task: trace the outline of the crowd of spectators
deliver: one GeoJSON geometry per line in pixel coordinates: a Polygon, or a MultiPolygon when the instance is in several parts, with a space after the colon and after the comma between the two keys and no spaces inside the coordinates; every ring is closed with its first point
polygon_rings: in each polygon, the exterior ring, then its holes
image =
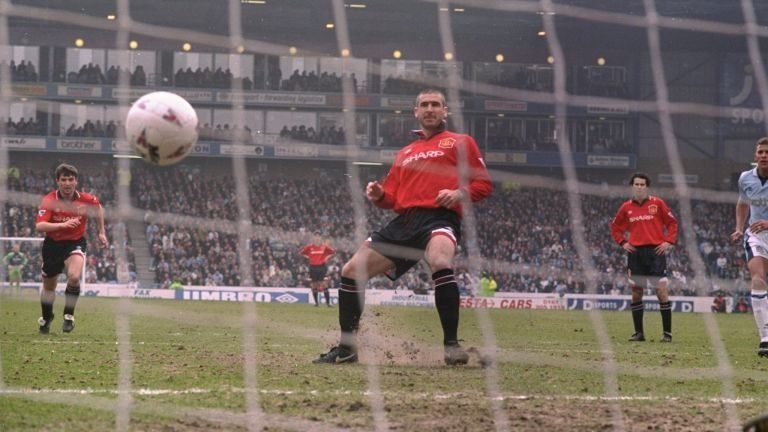
{"type": "MultiPolygon", "coordinates": [[[[298,253],[314,232],[320,232],[338,252],[329,262],[330,286],[338,286],[341,266],[355,247],[351,234],[355,231],[348,189],[337,185],[347,182],[342,171],[318,171],[311,179],[277,178],[253,173],[248,179],[253,226],[258,234],[250,242],[253,284],[259,286],[308,286],[308,262],[298,253]]],[[[559,291],[575,293],[585,292],[587,287],[581,274],[582,262],[575,249],[566,209],[567,198],[564,192],[497,184],[493,196],[476,205],[478,244],[485,271],[492,273],[498,283],[498,291],[547,292],[559,291]]],[[[215,223],[207,228],[183,228],[155,222],[147,222],[146,234],[151,254],[151,270],[155,271],[157,285],[167,287],[174,281],[187,285],[243,285],[237,237],[230,229],[217,229],[215,223]]],[[[708,276],[706,284],[694,283],[691,261],[684,247],[676,247],[668,257],[671,293],[675,295],[709,294],[716,291],[740,292],[748,288],[743,249],[727,241],[733,222],[733,205],[693,201],[693,226],[681,225],[679,244],[684,244],[684,237],[693,235],[708,276]]],[[[232,223],[239,215],[234,194],[235,186],[232,177],[205,175],[197,169],[183,166],[162,170],[136,165],[132,177],[132,195],[140,208],[232,223]]],[[[624,196],[584,196],[581,202],[591,261],[598,272],[597,293],[629,294],[625,269],[625,255],[609,236],[609,225],[624,196]]],[[[121,222],[109,223],[107,231],[112,244],[108,250],[89,248],[86,282],[116,282],[118,273],[112,236],[116,229],[126,231],[121,222]]],[[[36,207],[8,201],[3,208],[2,236],[33,237],[36,207]]],[[[49,173],[11,167],[7,184],[11,191],[22,191],[41,196],[55,187],[49,173]]],[[[114,201],[114,174],[110,168],[83,169],[80,181],[81,190],[94,192],[109,207],[114,201]]],[[[370,283],[375,287],[424,290],[430,287],[429,268],[419,266],[397,282],[378,277],[370,283]]],[[[469,272],[466,252],[463,248],[457,260],[457,279],[464,292],[473,292],[478,276],[469,272]]],[[[30,256],[32,262],[25,268],[24,281],[39,281],[39,245],[23,241],[22,250],[30,256]]],[[[366,204],[366,232],[379,227],[392,217],[391,213],[366,204]]],[[[132,248],[128,242],[129,277],[136,277],[132,248]]],[[[89,224],[89,238],[95,238],[95,224],[89,224]]],[[[676,201],[667,199],[676,213],[676,201]]]]}
{"type": "Polygon", "coordinates": [[[66,72],[63,70],[55,70],[53,74],[53,82],[66,82],[72,84],[113,85],[118,85],[121,79],[133,86],[147,86],[147,73],[141,65],[137,65],[132,73],[128,68],[124,68],[119,65],[111,65],[105,72],[99,64],[89,63],[81,66],[79,70],[66,72]]]}
{"type": "MultiPolygon", "coordinates": [[[[486,270],[493,273],[499,285],[498,291],[549,292],[561,289],[565,292],[586,292],[581,261],[574,247],[565,204],[568,198],[562,192],[532,188],[518,189],[498,185],[492,197],[476,206],[480,250],[486,270]]],[[[354,248],[351,236],[354,226],[347,187],[337,187],[344,173],[322,172],[313,179],[277,179],[254,175],[249,178],[251,209],[254,227],[265,230],[251,242],[253,284],[260,286],[307,286],[308,266],[298,251],[316,230],[329,239],[338,252],[328,263],[331,286],[338,286],[340,268],[354,248]]],[[[154,223],[147,226],[158,285],[169,286],[175,279],[184,284],[241,284],[236,236],[215,230],[182,229],[154,223]]],[[[675,248],[668,258],[672,294],[707,294],[728,284],[745,288],[743,250],[727,241],[733,210],[732,205],[695,202],[693,227],[682,227],[680,236],[695,235],[711,282],[706,286],[693,286],[690,260],[684,248],[675,248]]],[[[234,195],[221,192],[235,190],[232,178],[210,178],[191,171],[176,171],[169,177],[167,172],[162,179],[151,170],[135,173],[133,186],[141,208],[233,222],[237,214],[234,195]]],[[[609,236],[609,224],[624,197],[584,196],[582,203],[592,261],[599,272],[598,293],[628,293],[625,255],[609,236]]],[[[418,268],[394,283],[381,277],[371,282],[380,288],[412,288],[429,286],[428,268],[418,268]]],[[[456,263],[459,284],[469,292],[478,279],[467,271],[467,257],[463,252],[456,263]]],[[[379,226],[393,216],[366,203],[367,231],[379,226]]]]}
{"type": "Polygon", "coordinates": [[[336,127],[335,125],[327,126],[322,126],[318,132],[313,126],[307,127],[304,125],[294,125],[289,129],[287,125],[284,125],[279,134],[280,138],[284,140],[292,140],[323,144],[344,144],[345,140],[345,131],[342,126],[336,127]]]}
{"type": "Polygon", "coordinates": [[[299,70],[295,70],[288,78],[281,81],[280,90],[287,91],[295,91],[328,92],[339,93],[343,91],[343,80],[350,78],[353,92],[358,92],[358,87],[357,79],[354,73],[349,76],[345,73],[339,76],[334,72],[328,73],[324,71],[318,74],[314,71],[307,72],[306,70],[299,72],[299,70]]]}
{"type": "MultiPolygon", "coordinates": [[[[267,89],[277,91],[321,92],[338,93],[343,91],[342,81],[349,76],[354,92],[362,91],[355,73],[339,75],[335,72],[298,70],[284,78],[280,67],[269,63],[266,74],[263,70],[255,70],[253,76],[235,77],[229,68],[179,68],[168,84],[177,87],[206,88],[231,88],[233,81],[239,81],[239,85],[245,90],[267,89]]],[[[567,90],[574,94],[626,99],[630,97],[630,88],[625,73],[606,73],[602,70],[625,68],[605,66],[606,68],[577,66],[568,69],[567,90]]],[[[105,71],[100,64],[88,63],[76,71],[54,71],[54,81],[78,84],[96,84],[117,85],[122,77],[133,86],[147,86],[148,74],[154,71],[145,71],[142,65],[137,65],[132,71],[119,65],[112,65],[105,71]]],[[[507,64],[496,72],[478,80],[486,83],[510,88],[546,92],[553,92],[553,77],[551,65],[507,64]]],[[[382,83],[382,94],[416,95],[423,86],[414,75],[404,74],[385,78],[382,83]]],[[[39,82],[39,74],[31,60],[12,61],[1,60],[0,71],[10,70],[12,82],[39,82]]]]}
{"type": "Polygon", "coordinates": [[[87,120],[83,125],[77,125],[73,123],[64,131],[63,135],[67,137],[100,137],[113,138],[122,137],[124,134],[124,127],[120,121],[116,122],[112,120],[108,122],[104,123],[99,120],[92,122],[91,120],[87,120]]]}
{"type": "MultiPolygon", "coordinates": [[[[549,136],[535,136],[523,137],[514,134],[488,136],[487,141],[479,140],[478,144],[484,148],[495,150],[554,152],[559,151],[556,142],[549,136]]],[[[320,127],[318,131],[313,126],[299,125],[284,125],[278,134],[281,139],[323,144],[343,144],[345,140],[345,131],[343,127],[333,125],[320,127]]],[[[65,129],[61,129],[60,136],[98,138],[119,138],[124,136],[124,127],[121,121],[86,120],[83,124],[72,123],[65,129]]],[[[231,126],[227,123],[214,126],[208,122],[198,127],[199,139],[210,141],[238,141],[244,143],[254,143],[254,134],[250,126],[231,126]]],[[[619,138],[605,138],[592,140],[584,144],[584,136],[571,142],[574,151],[587,151],[595,153],[629,153],[633,150],[626,140],[619,138]]],[[[413,133],[409,130],[384,125],[378,130],[377,147],[401,147],[413,140],[413,133]]],[[[20,118],[17,122],[8,117],[6,124],[6,134],[11,135],[29,135],[44,136],[48,135],[45,123],[31,117],[26,120],[20,118]]]]}
{"type": "Polygon", "coordinates": [[[20,117],[18,121],[14,121],[9,117],[6,122],[5,129],[5,133],[9,135],[46,136],[46,126],[44,122],[38,120],[37,118],[29,117],[26,121],[20,117]]]}
{"type": "Polygon", "coordinates": [[[113,64],[106,72],[106,84],[111,85],[118,85],[122,79],[134,86],[143,86],[147,85],[147,77],[143,66],[137,65],[132,73],[127,68],[123,69],[119,64],[116,68],[113,64]]]}
{"type": "MultiPolygon", "coordinates": [[[[342,83],[347,75],[324,71],[320,72],[295,69],[290,76],[284,79],[279,66],[270,65],[266,74],[255,72],[253,80],[249,77],[243,78],[243,89],[266,89],[280,91],[342,92],[342,83]]],[[[626,99],[630,97],[630,89],[625,74],[590,73],[589,67],[575,67],[567,70],[568,76],[566,83],[568,92],[574,94],[626,99]]],[[[542,92],[550,92],[554,91],[553,70],[550,65],[521,64],[508,67],[479,81],[503,87],[542,92]]],[[[421,74],[406,74],[386,76],[382,83],[382,93],[400,95],[416,95],[423,87],[421,74]]],[[[218,79],[219,85],[206,85],[200,83],[211,83],[217,80],[205,78],[217,74],[207,69],[193,71],[189,68],[185,71],[180,68],[176,75],[176,86],[199,87],[228,87],[226,80],[218,79]],[[182,73],[182,81],[178,80],[182,73]]],[[[363,91],[355,74],[349,74],[354,92],[363,91]]],[[[446,77],[436,77],[435,80],[444,80],[446,77]]],[[[222,73],[227,75],[228,70],[222,73]]]]}
{"type": "Polygon", "coordinates": [[[234,124],[230,129],[230,125],[227,123],[223,125],[217,123],[216,127],[212,127],[208,122],[203,125],[198,127],[198,135],[200,140],[219,141],[237,141],[243,143],[253,143],[253,133],[250,127],[246,125],[242,127],[234,124]]]}
{"type": "MultiPolygon", "coordinates": [[[[478,219],[484,224],[478,228],[483,256],[504,261],[500,268],[490,268],[497,276],[500,291],[551,292],[558,284],[564,284],[567,292],[583,292],[586,287],[574,274],[582,270],[581,261],[575,249],[566,216],[559,209],[567,204],[566,193],[534,189],[506,190],[502,188],[478,208],[478,219]],[[525,271],[505,272],[503,267],[511,265],[525,271]]],[[[709,286],[693,286],[690,259],[684,248],[675,247],[667,259],[672,295],[684,295],[707,294],[724,283],[717,278],[734,281],[737,290],[745,289],[744,254],[743,249],[728,242],[728,235],[733,224],[733,206],[696,201],[694,205],[694,226],[681,225],[679,244],[684,244],[683,236],[694,235],[711,281],[709,286]]],[[[609,236],[609,225],[624,197],[613,198],[586,196],[582,199],[586,234],[592,261],[599,274],[598,293],[629,293],[625,268],[625,255],[609,236]]],[[[668,200],[677,214],[674,200],[668,200]]]]}
{"type": "MultiPolygon", "coordinates": [[[[125,270],[124,280],[135,279],[135,258],[124,223],[106,220],[106,230],[110,245],[108,249],[99,249],[94,242],[89,242],[85,279],[86,283],[114,283],[118,281],[118,268],[113,234],[118,230],[126,240],[125,246],[128,266],[125,270]]],[[[8,201],[3,208],[1,231],[3,237],[37,237],[34,227],[37,214],[37,207],[8,201]]],[[[20,168],[11,166],[8,170],[8,190],[23,192],[42,197],[56,188],[52,175],[53,168],[48,172],[20,168]]],[[[115,184],[114,172],[107,169],[102,170],[83,167],[79,180],[79,190],[94,193],[105,206],[113,205],[115,198],[115,193],[111,186],[115,184]]],[[[22,280],[28,282],[41,282],[40,269],[42,265],[39,242],[24,241],[19,243],[22,251],[28,256],[29,261],[23,270],[22,280]]],[[[97,238],[97,223],[89,223],[86,238],[90,240],[97,238]]],[[[10,250],[11,242],[7,241],[3,243],[6,250],[10,250]]]]}
{"type": "MultiPolygon", "coordinates": [[[[17,65],[14,59],[9,63],[4,59],[0,61],[0,74],[4,74],[6,70],[10,71],[11,80],[14,82],[37,82],[39,79],[38,73],[32,62],[27,60],[21,60],[17,65]]],[[[0,79],[6,78],[0,75],[0,79]]]]}
{"type": "Polygon", "coordinates": [[[189,66],[186,70],[182,68],[178,69],[174,77],[173,86],[178,87],[207,88],[217,88],[226,89],[231,88],[234,80],[241,80],[239,84],[243,90],[252,90],[254,87],[253,79],[249,77],[235,78],[228,67],[225,71],[220,67],[213,70],[209,67],[201,68],[199,67],[193,71],[189,66]]]}

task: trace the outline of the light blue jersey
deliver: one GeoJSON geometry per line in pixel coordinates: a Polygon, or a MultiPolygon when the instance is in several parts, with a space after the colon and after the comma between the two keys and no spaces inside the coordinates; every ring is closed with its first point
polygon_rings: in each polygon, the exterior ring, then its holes
{"type": "Polygon", "coordinates": [[[763,184],[757,173],[757,168],[742,172],[738,182],[739,192],[739,196],[742,201],[749,204],[750,208],[750,214],[748,226],[758,220],[768,220],[768,181],[763,184]]]}

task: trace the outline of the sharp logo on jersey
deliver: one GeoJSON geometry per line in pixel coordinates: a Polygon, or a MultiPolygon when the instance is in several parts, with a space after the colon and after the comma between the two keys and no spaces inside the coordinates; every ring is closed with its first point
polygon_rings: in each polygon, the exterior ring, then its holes
{"type": "Polygon", "coordinates": [[[642,215],[638,216],[629,218],[629,221],[632,222],[640,221],[645,220],[653,220],[654,218],[654,216],[650,215],[642,215]]]}
{"type": "Polygon", "coordinates": [[[79,220],[81,216],[67,216],[55,215],[51,218],[53,222],[65,222],[71,220],[79,220]]]}
{"type": "Polygon", "coordinates": [[[445,139],[441,139],[438,143],[438,147],[441,148],[446,149],[450,149],[454,147],[456,140],[453,138],[443,138],[445,139]]]}
{"type": "Polygon", "coordinates": [[[656,205],[649,205],[648,210],[649,214],[653,215],[657,214],[658,210],[658,206],[656,205]]]}
{"type": "Polygon", "coordinates": [[[446,154],[442,151],[436,150],[438,151],[428,151],[415,153],[402,161],[401,166],[405,166],[415,161],[426,159],[442,157],[446,154]]]}

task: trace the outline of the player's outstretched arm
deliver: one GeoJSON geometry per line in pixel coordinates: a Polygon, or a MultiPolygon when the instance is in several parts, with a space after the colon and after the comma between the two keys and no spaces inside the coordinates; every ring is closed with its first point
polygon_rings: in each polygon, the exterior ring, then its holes
{"type": "Polygon", "coordinates": [[[104,217],[104,212],[103,208],[100,204],[97,209],[96,217],[98,225],[98,237],[101,248],[106,248],[108,245],[108,240],[106,235],[104,217]]]}
{"type": "Polygon", "coordinates": [[[736,205],[736,222],[735,226],[734,231],[730,236],[732,242],[736,243],[740,241],[743,235],[743,228],[749,214],[749,204],[740,198],[739,199],[736,205]]]}

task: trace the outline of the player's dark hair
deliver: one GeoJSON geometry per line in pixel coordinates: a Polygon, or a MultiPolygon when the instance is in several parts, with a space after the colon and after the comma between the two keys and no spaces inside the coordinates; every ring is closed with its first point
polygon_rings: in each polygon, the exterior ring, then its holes
{"type": "Polygon", "coordinates": [[[55,174],[55,179],[58,180],[62,176],[74,176],[77,180],[78,176],[78,171],[76,167],[69,164],[63,163],[56,167],[55,174]]]}
{"type": "Polygon", "coordinates": [[[446,104],[446,97],[442,90],[432,88],[428,88],[423,90],[416,96],[415,102],[415,106],[417,106],[418,108],[419,103],[419,99],[422,95],[429,94],[438,94],[443,97],[442,98],[444,107],[446,104]]]}
{"type": "Polygon", "coordinates": [[[763,137],[759,139],[758,139],[756,143],[756,147],[762,145],[768,145],[768,137],[763,137]]]}
{"type": "Polygon", "coordinates": [[[634,184],[634,180],[637,178],[644,179],[646,182],[646,186],[649,187],[651,186],[651,181],[650,177],[646,174],[642,172],[637,172],[633,174],[628,183],[630,186],[634,184]]]}

